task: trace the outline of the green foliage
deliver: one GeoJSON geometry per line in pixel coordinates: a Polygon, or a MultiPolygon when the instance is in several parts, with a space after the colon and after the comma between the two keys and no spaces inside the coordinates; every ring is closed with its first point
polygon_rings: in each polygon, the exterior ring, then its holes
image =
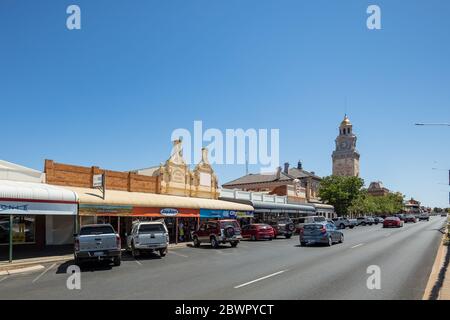
{"type": "Polygon", "coordinates": [[[360,178],[356,177],[329,176],[322,179],[320,184],[319,191],[319,196],[321,199],[323,201],[334,206],[336,213],[340,216],[348,214],[349,212],[348,210],[354,200],[359,196],[361,189],[364,184],[364,180],[360,178]]]}
{"type": "Polygon", "coordinates": [[[349,209],[349,212],[356,214],[368,214],[368,213],[377,215],[386,214],[393,214],[398,213],[402,210],[403,206],[403,195],[396,193],[390,193],[385,196],[372,196],[368,194],[363,190],[355,200],[354,200],[349,209]]]}

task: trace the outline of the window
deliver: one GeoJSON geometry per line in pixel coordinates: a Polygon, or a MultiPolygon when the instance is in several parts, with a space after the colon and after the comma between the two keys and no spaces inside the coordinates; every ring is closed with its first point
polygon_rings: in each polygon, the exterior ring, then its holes
{"type": "MultiPolygon", "coordinates": [[[[28,216],[22,215],[20,216],[13,216],[13,227],[12,229],[13,233],[13,243],[18,244],[35,243],[35,216],[28,216]]],[[[9,244],[10,220],[10,216],[0,216],[0,244],[9,244]]]]}
{"type": "Polygon", "coordinates": [[[80,235],[95,235],[108,234],[115,233],[113,228],[111,226],[107,225],[102,225],[102,226],[82,227],[81,227],[80,231],[80,235]]]}
{"type": "Polygon", "coordinates": [[[165,229],[163,225],[161,224],[142,224],[139,229],[139,233],[148,234],[146,233],[159,232],[165,232],[165,229]]]}

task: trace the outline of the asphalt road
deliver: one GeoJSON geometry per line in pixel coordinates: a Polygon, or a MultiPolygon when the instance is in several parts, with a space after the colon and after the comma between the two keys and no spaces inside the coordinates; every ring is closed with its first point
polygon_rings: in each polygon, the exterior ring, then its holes
{"type": "Polygon", "coordinates": [[[156,255],[136,260],[127,255],[120,267],[92,264],[82,268],[80,290],[68,290],[66,286],[68,263],[60,265],[50,264],[38,272],[0,277],[0,299],[209,299],[398,299],[421,299],[433,264],[442,235],[438,230],[445,224],[445,218],[432,217],[430,221],[405,224],[402,229],[383,229],[380,225],[345,229],[345,243],[326,247],[319,246],[299,247],[298,238],[254,242],[244,241],[235,249],[227,245],[219,249],[213,249],[209,247],[174,249],[162,260],[156,255]],[[366,283],[369,276],[366,269],[372,265],[380,266],[381,275],[381,289],[368,289],[366,283]]]}

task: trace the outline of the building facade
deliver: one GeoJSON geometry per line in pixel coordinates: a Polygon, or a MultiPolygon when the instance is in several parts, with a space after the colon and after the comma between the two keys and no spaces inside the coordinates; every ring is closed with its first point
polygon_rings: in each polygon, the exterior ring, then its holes
{"type": "Polygon", "coordinates": [[[296,168],[290,168],[289,163],[285,163],[284,168],[279,167],[276,172],[269,174],[249,174],[221,185],[224,189],[236,189],[245,191],[262,192],[272,195],[287,196],[289,203],[311,203],[320,202],[318,195],[318,191],[321,179],[320,177],[316,176],[314,172],[309,172],[303,169],[300,160],[296,168]]]}
{"type": "Polygon", "coordinates": [[[367,188],[367,193],[372,196],[385,196],[389,194],[390,192],[390,190],[384,187],[383,183],[381,181],[377,181],[375,182],[371,182],[368,189],[367,188]]]}
{"type": "Polygon", "coordinates": [[[336,176],[354,176],[358,177],[360,174],[360,155],[356,149],[356,145],[357,137],[353,132],[353,128],[349,119],[346,114],[345,117],[341,124],[339,128],[339,134],[335,141],[336,146],[334,151],[332,155],[333,166],[332,170],[332,174],[336,176]]]}

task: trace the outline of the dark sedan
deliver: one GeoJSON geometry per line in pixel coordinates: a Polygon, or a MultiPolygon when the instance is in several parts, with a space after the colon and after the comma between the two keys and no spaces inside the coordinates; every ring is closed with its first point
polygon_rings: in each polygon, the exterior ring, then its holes
{"type": "Polygon", "coordinates": [[[309,244],[326,244],[327,246],[331,246],[335,243],[343,243],[344,239],[344,235],[342,231],[338,230],[334,224],[329,222],[327,223],[323,223],[305,224],[300,230],[300,245],[305,246],[309,244]]]}

